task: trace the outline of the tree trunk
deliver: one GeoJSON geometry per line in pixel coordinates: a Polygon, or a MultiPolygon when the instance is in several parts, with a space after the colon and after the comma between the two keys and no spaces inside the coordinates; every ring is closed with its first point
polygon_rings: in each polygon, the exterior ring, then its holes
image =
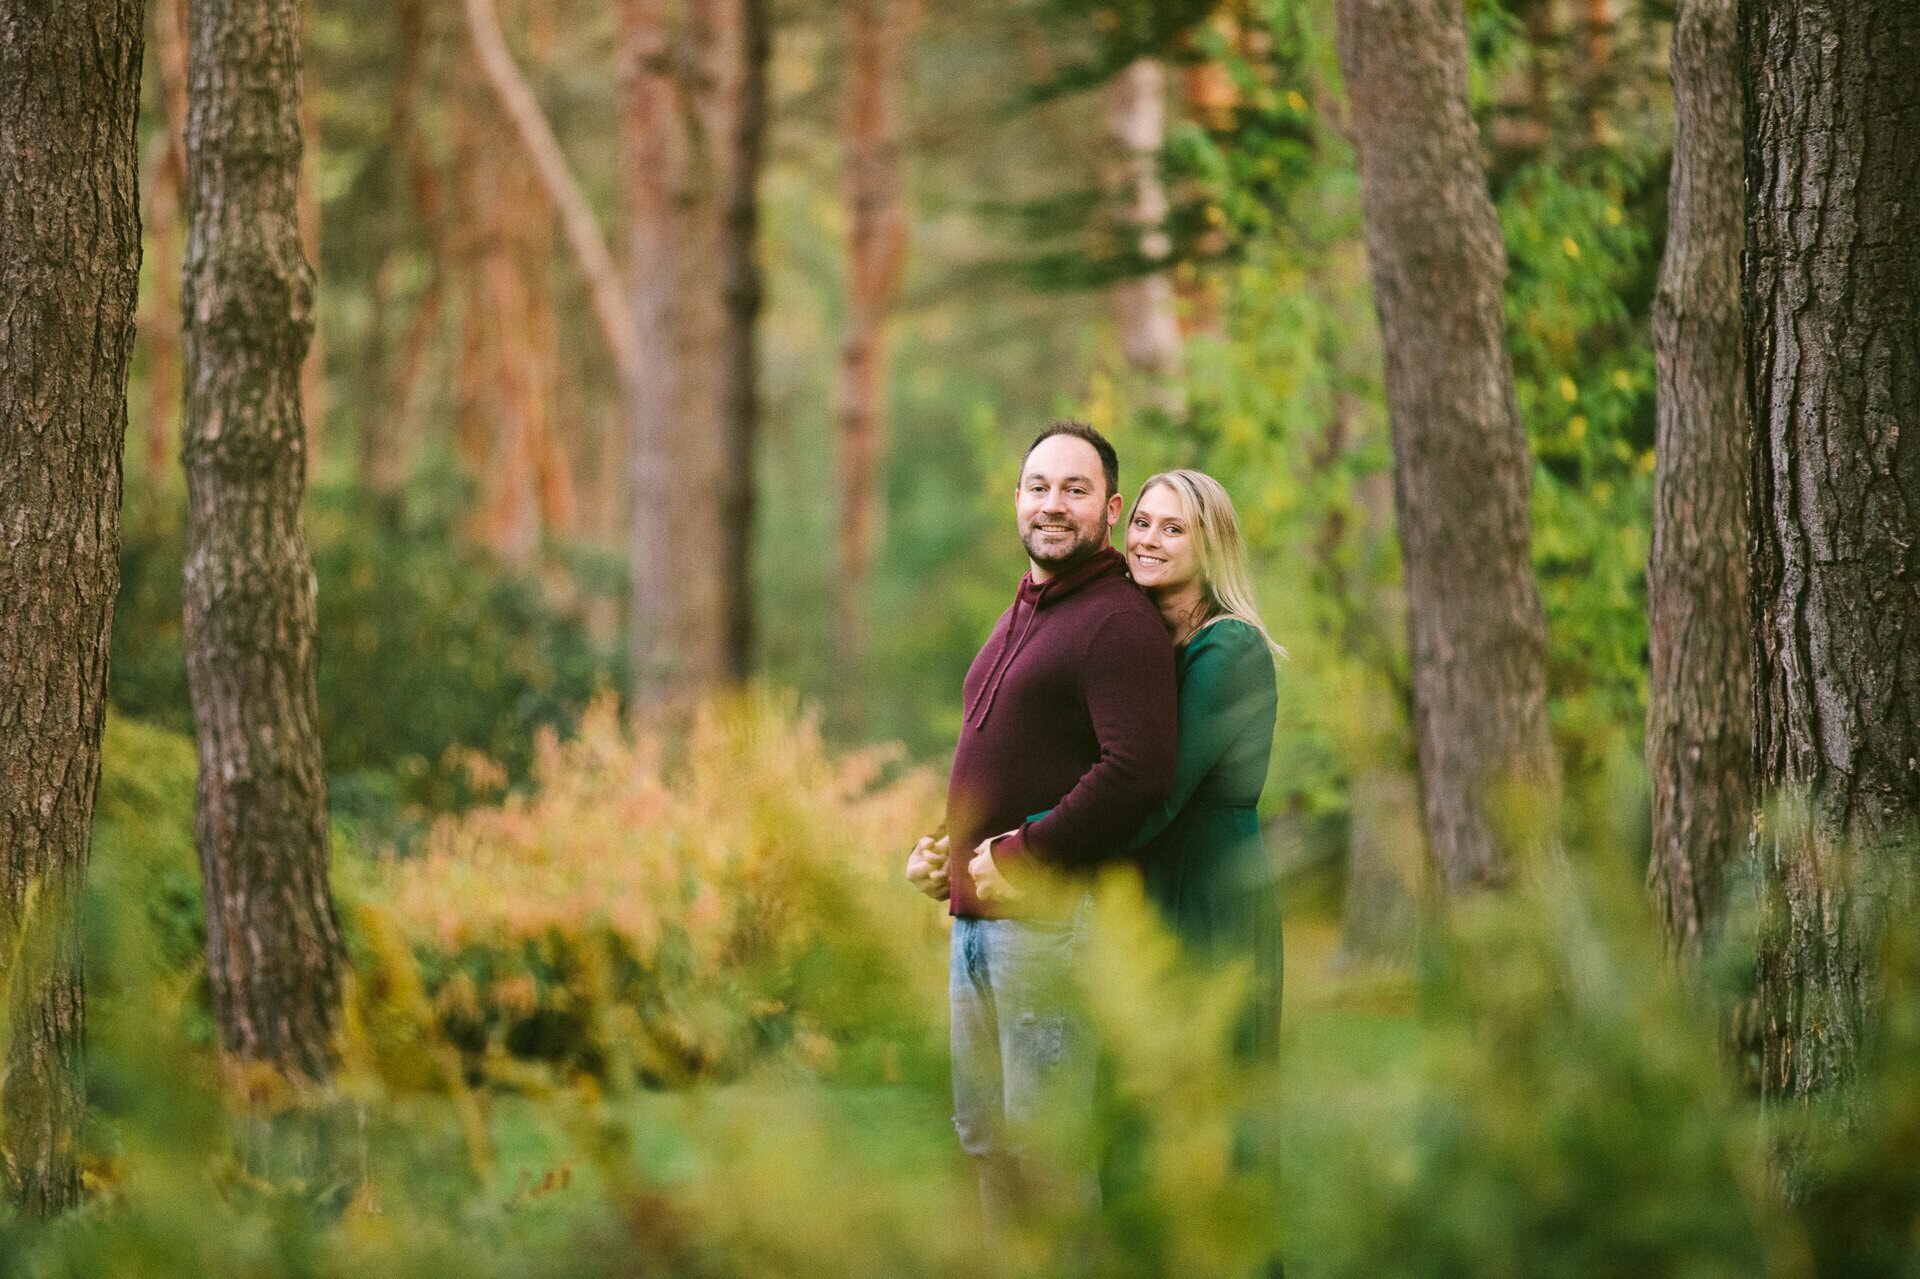
{"type": "Polygon", "coordinates": [[[327,804],[315,699],[316,583],[300,520],[307,442],[302,429],[300,378],[312,328],[314,278],[302,249],[297,211],[300,167],[298,0],[192,0],[187,138],[190,211],[184,286],[187,386],[184,432],[189,501],[184,595],[189,679],[200,750],[195,832],[205,884],[210,985],[224,1049],[239,1062],[269,1064],[291,1077],[318,1080],[330,1075],[344,954],[329,889],[327,804]]]}
{"type": "Polygon", "coordinates": [[[1907,0],[1853,0],[1820,6],[1752,0],[1742,6],[1747,190],[1744,290],[1749,388],[1754,414],[1752,571],[1756,782],[1783,802],[1755,831],[1767,907],[1758,963],[1762,1085],[1770,1096],[1807,1096],[1852,1079],[1872,1023],[1876,937],[1895,877],[1913,873],[1913,842],[1920,811],[1920,434],[1912,420],[1920,398],[1920,76],[1920,9],[1907,0]]]}
{"type": "Polygon", "coordinates": [[[1651,672],[1646,737],[1653,824],[1649,885],[1670,941],[1677,950],[1696,950],[1723,910],[1725,868],[1751,826],[1751,689],[1748,641],[1746,473],[1750,464],[1739,287],[1742,232],[1740,89],[1735,0],[1687,0],[1678,14],[1671,53],[1676,115],[1667,246],[1652,314],[1658,377],[1656,476],[1648,591],[1651,672]]]}
{"type": "Polygon", "coordinates": [[[176,463],[175,440],[180,409],[180,264],[185,168],[184,134],[185,118],[186,46],[185,0],[153,0],[152,13],[161,122],[145,182],[147,234],[153,250],[150,303],[139,318],[138,331],[145,350],[146,388],[142,426],[144,476],[150,491],[164,491],[176,463]]]}
{"type": "MultiPolygon", "coordinates": [[[[1171,240],[1165,227],[1171,204],[1157,167],[1166,132],[1165,74],[1160,61],[1141,57],[1122,70],[1109,87],[1109,128],[1122,153],[1117,178],[1121,220],[1135,239],[1135,248],[1146,261],[1161,262],[1171,253],[1171,240]]],[[[1179,381],[1183,360],[1183,341],[1176,313],[1174,287],[1167,272],[1158,269],[1114,285],[1113,298],[1122,351],[1129,365],[1155,381],[1157,406],[1176,416],[1184,409],[1179,381]]]]}
{"type": "MultiPolygon", "coordinates": [[[[1427,857],[1418,776],[1414,765],[1410,717],[1411,693],[1404,674],[1407,603],[1401,584],[1375,585],[1362,565],[1379,559],[1376,549],[1393,538],[1391,475],[1370,474],[1354,483],[1352,506],[1360,521],[1350,535],[1327,529],[1320,558],[1338,605],[1342,651],[1360,659],[1356,684],[1347,691],[1346,754],[1351,764],[1347,886],[1343,902],[1338,965],[1400,964],[1410,959],[1416,948],[1427,857]],[[1349,535],[1360,544],[1357,548],[1341,545],[1349,535]]],[[[1333,419],[1337,424],[1355,417],[1350,393],[1336,389],[1333,419]]],[[[1328,456],[1329,470],[1341,460],[1339,455],[1328,456]]],[[[1342,443],[1341,455],[1355,445],[1342,443]]]]}
{"type": "Polygon", "coordinates": [[[1335,962],[1339,968],[1405,964],[1414,955],[1419,935],[1418,886],[1421,881],[1419,859],[1422,843],[1418,778],[1382,754],[1380,759],[1362,764],[1349,779],[1351,810],[1348,855],[1348,878],[1342,906],[1340,945],[1335,962]]]}
{"type": "Polygon", "coordinates": [[[0,701],[0,971],[4,971],[4,1088],[0,1090],[0,1171],[9,1203],[29,1217],[45,1217],[77,1203],[81,1189],[77,1153],[85,1103],[79,906],[98,784],[113,607],[118,581],[121,462],[141,250],[136,127],[144,35],[142,6],[129,0],[0,0],[0,411],[0,701]]]}
{"type": "MultiPolygon", "coordinates": [[[[321,141],[316,97],[307,94],[300,99],[298,125],[302,143],[295,203],[303,253],[308,264],[320,263],[322,230],[318,182],[318,160],[321,141]]],[[[319,325],[318,307],[313,309],[307,348],[301,370],[301,399],[306,440],[304,463],[309,478],[321,461],[327,412],[326,335],[319,325]]],[[[299,0],[302,13],[318,9],[317,0],[299,0]]],[[[296,24],[303,19],[296,14],[296,24]]]]}
{"type": "Polygon", "coordinates": [[[410,211],[423,237],[430,273],[397,344],[393,342],[392,281],[404,250],[404,237],[396,235],[375,281],[366,366],[376,393],[373,412],[363,415],[357,440],[358,483],[391,527],[400,525],[411,468],[416,394],[431,344],[440,328],[446,257],[440,220],[439,181],[421,133],[421,104],[427,66],[427,20],[425,0],[398,0],[394,9],[400,54],[389,125],[393,183],[410,194],[410,211]]]}
{"type": "Polygon", "coordinates": [[[468,28],[482,72],[538,174],[558,216],[575,262],[588,288],[599,330],[625,387],[639,372],[640,352],[627,303],[621,293],[619,272],[598,221],[531,89],[516,66],[502,34],[492,0],[464,0],[468,28]]]}
{"type": "Polygon", "coordinates": [[[880,469],[885,450],[886,322],[899,294],[906,259],[908,223],[903,187],[901,103],[910,0],[851,0],[847,7],[848,79],[843,138],[843,192],[847,215],[846,253],[848,321],[840,359],[838,573],[835,585],[837,619],[833,646],[844,698],[855,695],[865,653],[864,595],[879,536],[880,469]]]}
{"type": "Polygon", "coordinates": [[[1503,316],[1504,246],[1487,190],[1468,102],[1465,21],[1458,0],[1340,0],[1338,48],[1351,103],[1370,269],[1381,320],[1393,441],[1396,505],[1409,605],[1417,740],[1428,838],[1443,885],[1453,894],[1502,879],[1514,821],[1528,827],[1553,808],[1558,777],[1546,717],[1544,618],[1529,555],[1530,454],[1516,408],[1503,316]]]}
{"type": "Polygon", "coordinates": [[[623,0],[620,11],[627,64],[625,122],[631,228],[631,292],[641,365],[631,387],[632,570],[631,669],[636,705],[675,703],[743,679],[748,666],[755,397],[753,333],[759,305],[758,271],[752,255],[768,37],[764,0],[623,0]]]}

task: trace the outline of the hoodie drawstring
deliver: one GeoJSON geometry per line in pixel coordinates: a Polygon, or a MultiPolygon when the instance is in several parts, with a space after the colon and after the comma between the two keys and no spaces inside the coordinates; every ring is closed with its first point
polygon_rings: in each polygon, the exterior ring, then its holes
{"type": "Polygon", "coordinates": [[[976,702],[976,712],[967,715],[966,724],[976,727],[984,724],[1008,670],[1034,629],[1040,609],[1040,599],[1037,594],[1029,606],[1028,615],[1016,636],[1010,621],[1008,638],[1001,655],[994,664],[985,687],[976,702]]]}

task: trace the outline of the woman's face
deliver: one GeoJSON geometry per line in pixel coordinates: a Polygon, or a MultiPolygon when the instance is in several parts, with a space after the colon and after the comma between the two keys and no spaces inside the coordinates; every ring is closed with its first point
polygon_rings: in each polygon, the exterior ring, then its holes
{"type": "Polygon", "coordinates": [[[1124,550],[1134,581],[1143,588],[1158,591],[1174,591],[1197,580],[1198,568],[1194,537],[1180,495],[1167,484],[1156,484],[1141,495],[1128,525],[1124,550]]]}

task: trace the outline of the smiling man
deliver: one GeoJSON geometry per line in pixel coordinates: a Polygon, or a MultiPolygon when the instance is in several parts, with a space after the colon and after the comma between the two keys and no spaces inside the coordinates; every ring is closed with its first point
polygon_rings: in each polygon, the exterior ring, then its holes
{"type": "Polygon", "coordinates": [[[946,809],[954,866],[930,839],[922,839],[909,858],[908,877],[923,893],[951,902],[950,1000],[956,1129],[980,1174],[983,1207],[991,1224],[1003,1224],[1030,1209],[1076,1211],[1098,1203],[1095,1168],[1087,1137],[1094,1089],[1094,1050],[1070,992],[1085,914],[1085,873],[1122,853],[1131,836],[1171,789],[1176,756],[1176,687],[1172,646],[1158,612],[1130,580],[1108,538],[1122,510],[1116,453],[1103,436],[1085,423],[1055,422],[1034,441],[1023,462],[1014,512],[1030,569],[968,672],[946,809]]]}

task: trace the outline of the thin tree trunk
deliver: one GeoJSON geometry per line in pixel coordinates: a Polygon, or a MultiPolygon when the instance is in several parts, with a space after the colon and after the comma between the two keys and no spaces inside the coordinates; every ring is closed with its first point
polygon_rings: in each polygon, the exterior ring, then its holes
{"type": "Polygon", "coordinates": [[[150,491],[163,490],[176,462],[175,442],[180,408],[181,331],[179,289],[185,178],[186,48],[185,0],[154,0],[152,11],[161,123],[145,185],[148,237],[153,249],[151,302],[140,317],[139,328],[146,355],[146,400],[143,416],[143,468],[150,491]]]}
{"type": "Polygon", "coordinates": [[[327,801],[315,703],[316,585],[300,519],[307,442],[301,425],[300,374],[312,327],[314,278],[302,250],[297,213],[300,153],[298,0],[192,0],[188,134],[190,217],[184,290],[187,369],[185,453],[189,498],[185,586],[188,669],[199,747],[196,835],[205,885],[210,987],[224,1049],[239,1063],[267,1063],[291,1077],[318,1080],[330,1075],[344,955],[329,888],[327,801]]]}
{"type": "Polygon", "coordinates": [[[899,295],[906,260],[908,225],[901,154],[903,69],[911,0],[851,0],[845,11],[849,58],[843,138],[842,186],[847,215],[846,253],[848,321],[840,359],[839,426],[839,569],[835,585],[837,620],[833,647],[845,699],[854,695],[866,650],[863,600],[879,536],[881,465],[886,445],[886,324],[899,295]]]}
{"type": "Polygon", "coordinates": [[[75,1204],[80,1197],[79,1132],[85,1109],[82,1055],[84,1015],[79,908],[99,779],[112,615],[118,581],[121,462],[141,250],[136,129],[144,35],[142,6],[130,0],[0,0],[0,601],[0,893],[0,970],[4,970],[4,1088],[0,1090],[0,1172],[8,1202],[29,1217],[47,1217],[75,1204]]]}
{"type": "MultiPolygon", "coordinates": [[[[1171,204],[1157,168],[1166,133],[1165,71],[1159,60],[1140,58],[1121,71],[1109,88],[1108,126],[1122,153],[1117,185],[1121,198],[1121,219],[1133,235],[1138,253],[1148,262],[1165,261],[1172,249],[1166,226],[1171,204]]],[[[1115,285],[1113,297],[1122,350],[1128,364],[1156,382],[1156,403],[1166,412],[1177,415],[1184,409],[1179,380],[1183,362],[1183,342],[1175,307],[1175,292],[1169,274],[1157,269],[1115,285]]]]}
{"type": "Polygon", "coordinates": [[[718,115],[724,126],[726,191],[723,232],[725,339],[723,353],[728,455],[722,516],[726,542],[723,571],[727,593],[726,677],[729,682],[744,680],[753,664],[753,537],[756,514],[759,397],[757,332],[764,292],[757,254],[759,223],[758,189],[767,129],[768,66],[771,54],[771,0],[734,0],[721,7],[717,53],[720,63],[718,115]]]}
{"type": "MultiPolygon", "coordinates": [[[[1374,585],[1366,571],[1352,566],[1376,558],[1365,548],[1383,546],[1393,537],[1391,475],[1373,474],[1355,482],[1352,505],[1359,518],[1357,556],[1340,546],[1331,522],[1321,557],[1326,578],[1333,585],[1342,617],[1341,648],[1361,661],[1356,686],[1349,690],[1348,741],[1351,763],[1347,885],[1343,901],[1338,965],[1402,964],[1415,953],[1427,858],[1419,780],[1414,764],[1409,710],[1411,698],[1404,674],[1405,654],[1397,638],[1406,635],[1407,601],[1401,584],[1374,585]]],[[[1355,417],[1348,391],[1335,390],[1335,423],[1355,417]]],[[[1343,442],[1327,462],[1331,468],[1352,445],[1343,442]]]]}
{"type": "Polygon", "coordinates": [[[625,122],[632,224],[631,291],[642,362],[632,388],[631,668],[636,705],[676,703],[742,679],[748,666],[754,391],[752,336],[759,303],[758,273],[753,260],[756,179],[763,126],[767,35],[763,0],[623,0],[620,11],[628,71],[625,122]]]}
{"type": "Polygon", "coordinates": [[[393,526],[399,523],[411,468],[414,399],[431,341],[439,326],[444,267],[437,180],[420,134],[420,105],[428,55],[425,0],[397,0],[394,13],[401,51],[389,127],[392,181],[409,192],[411,210],[429,256],[429,277],[409,317],[397,350],[392,350],[393,277],[404,250],[405,237],[396,233],[375,282],[368,362],[369,381],[377,388],[376,409],[360,423],[358,439],[358,482],[393,526]]]}
{"type": "Polygon", "coordinates": [[[1695,950],[1722,913],[1726,866],[1751,826],[1751,693],[1747,572],[1749,435],[1740,308],[1740,252],[1743,238],[1740,79],[1734,0],[1686,0],[1678,14],[1671,53],[1676,115],[1668,239],[1652,320],[1658,376],[1656,475],[1648,590],[1651,671],[1646,737],[1653,824],[1649,885],[1669,939],[1678,950],[1695,950]]]}
{"type": "MultiPolygon", "coordinates": [[[[316,96],[309,94],[300,98],[298,123],[302,142],[296,200],[297,216],[303,253],[308,263],[317,265],[321,256],[321,211],[317,185],[321,141],[316,96]]],[[[325,332],[319,324],[318,307],[313,308],[310,336],[301,369],[301,399],[306,436],[304,463],[309,479],[321,460],[327,412],[325,332]]],[[[299,0],[303,12],[317,8],[316,0],[299,0]]]]}
{"type": "Polygon", "coordinates": [[[1768,911],[1759,954],[1761,1073],[1767,1095],[1801,1098],[1851,1081],[1873,1026],[1876,937],[1887,909],[1896,877],[1911,875],[1920,804],[1920,434],[1913,419],[1920,395],[1920,19],[1910,0],[1852,0],[1821,6],[1750,0],[1743,7],[1747,220],[1743,292],[1754,430],[1752,571],[1756,782],[1781,803],[1754,835],[1768,911]]]}
{"type": "Polygon", "coordinates": [[[1502,879],[1513,823],[1535,832],[1557,800],[1557,769],[1546,718],[1544,617],[1530,561],[1530,454],[1516,406],[1503,315],[1504,245],[1487,189],[1468,101],[1465,21],[1458,0],[1339,0],[1337,41],[1352,107],[1369,262],[1382,326],[1393,441],[1396,505],[1409,603],[1417,743],[1430,848],[1446,890],[1455,894],[1502,879]]]}
{"type": "Polygon", "coordinates": [[[468,26],[481,69],[534,166],[559,217],[575,261],[588,288],[601,335],[621,375],[622,385],[629,385],[639,369],[641,353],[620,283],[620,274],[597,219],[531,89],[517,67],[502,34],[493,0],[464,0],[468,26]]]}

